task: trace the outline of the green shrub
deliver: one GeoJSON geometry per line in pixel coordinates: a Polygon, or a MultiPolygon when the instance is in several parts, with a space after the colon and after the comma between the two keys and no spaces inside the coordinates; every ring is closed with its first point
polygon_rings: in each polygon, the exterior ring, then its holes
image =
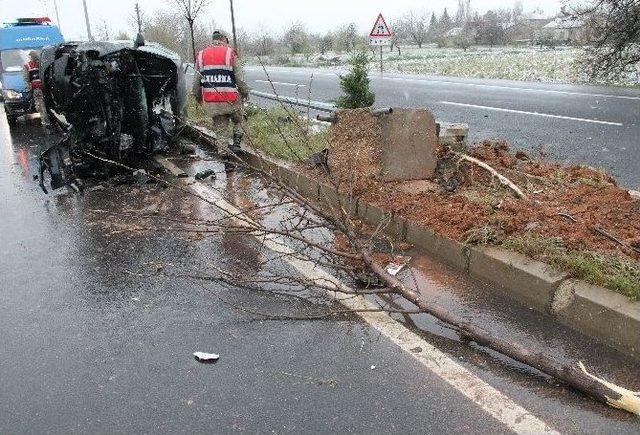
{"type": "Polygon", "coordinates": [[[350,69],[348,73],[340,76],[340,86],[344,94],[336,102],[338,107],[346,109],[364,108],[372,106],[375,100],[375,95],[370,89],[370,80],[368,77],[368,71],[369,59],[366,52],[361,51],[353,54],[349,61],[350,65],[350,69]]]}

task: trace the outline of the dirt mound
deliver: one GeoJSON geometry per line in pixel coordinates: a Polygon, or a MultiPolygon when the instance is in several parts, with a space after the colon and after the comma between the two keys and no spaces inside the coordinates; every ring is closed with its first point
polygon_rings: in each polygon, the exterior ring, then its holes
{"type": "Polygon", "coordinates": [[[380,152],[381,131],[380,124],[367,108],[338,112],[338,122],[332,125],[330,132],[330,148],[328,164],[333,176],[340,184],[345,191],[351,191],[355,195],[359,195],[372,188],[382,170],[380,152]]]}
{"type": "Polygon", "coordinates": [[[330,160],[332,175],[340,179],[342,191],[353,195],[456,240],[471,243],[500,243],[509,237],[527,235],[553,238],[569,249],[594,252],[638,260],[640,255],[632,249],[640,244],[640,202],[616,184],[614,180],[602,170],[576,165],[566,166],[533,158],[523,152],[512,152],[505,142],[486,141],[470,148],[468,154],[488,164],[517,185],[526,194],[526,198],[518,199],[486,170],[455,158],[443,151],[440,160],[449,160],[449,166],[457,167],[463,175],[453,182],[438,180],[439,189],[426,189],[407,194],[405,183],[381,182],[377,176],[380,168],[377,163],[376,146],[379,128],[373,116],[366,110],[343,112],[341,120],[331,130],[332,149],[330,160]]]}
{"type": "Polygon", "coordinates": [[[566,166],[534,160],[524,153],[512,153],[504,142],[485,142],[468,150],[470,155],[490,165],[525,191],[528,198],[517,199],[484,169],[461,162],[457,164],[466,166],[466,182],[458,186],[454,193],[443,190],[408,196],[390,182],[364,192],[363,198],[407,218],[415,221],[459,241],[467,241],[474,232],[490,233],[496,242],[510,236],[532,233],[547,237],[560,238],[567,248],[619,254],[638,259],[639,255],[630,248],[640,241],[640,201],[634,200],[627,191],[617,186],[614,180],[603,171],[583,166],[566,166]],[[614,238],[628,246],[623,247],[614,238]]]}

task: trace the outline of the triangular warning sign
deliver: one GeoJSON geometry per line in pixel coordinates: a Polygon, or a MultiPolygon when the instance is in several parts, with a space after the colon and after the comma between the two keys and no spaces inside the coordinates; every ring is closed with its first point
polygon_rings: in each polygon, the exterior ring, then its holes
{"type": "Polygon", "coordinates": [[[370,37],[391,37],[392,35],[391,30],[384,19],[381,13],[380,13],[370,33],[370,37]]]}

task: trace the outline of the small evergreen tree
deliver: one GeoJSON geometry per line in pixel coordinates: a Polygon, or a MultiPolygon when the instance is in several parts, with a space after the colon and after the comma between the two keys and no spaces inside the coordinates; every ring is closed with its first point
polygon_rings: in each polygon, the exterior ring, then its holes
{"type": "Polygon", "coordinates": [[[350,60],[350,69],[348,73],[340,76],[340,86],[344,93],[344,95],[338,98],[337,103],[338,108],[351,109],[368,107],[372,106],[375,100],[375,95],[370,89],[370,80],[368,76],[369,57],[365,51],[361,51],[353,54],[350,60]]]}

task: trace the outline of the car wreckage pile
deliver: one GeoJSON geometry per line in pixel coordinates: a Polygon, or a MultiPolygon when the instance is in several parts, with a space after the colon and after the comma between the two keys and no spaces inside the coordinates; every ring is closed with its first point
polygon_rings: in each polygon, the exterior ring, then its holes
{"type": "Polygon", "coordinates": [[[81,175],[104,170],[106,161],[125,162],[150,156],[167,148],[176,135],[177,127],[174,115],[181,117],[186,106],[186,86],[182,61],[177,54],[157,44],[146,45],[140,35],[135,42],[100,42],[66,43],[44,48],[41,58],[44,100],[52,119],[65,133],[59,142],[42,153],[40,157],[40,185],[46,194],[45,173],[50,175],[50,187],[54,190],[67,185],[77,189],[82,188],[81,175]]]}

